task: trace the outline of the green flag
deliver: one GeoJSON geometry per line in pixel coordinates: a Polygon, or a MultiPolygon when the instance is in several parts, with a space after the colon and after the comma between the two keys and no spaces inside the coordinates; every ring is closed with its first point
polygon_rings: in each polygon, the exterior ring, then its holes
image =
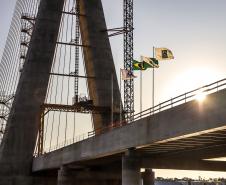
{"type": "Polygon", "coordinates": [[[159,63],[157,59],[143,56],[141,56],[141,59],[143,63],[143,67],[146,68],[159,68],[159,63]]]}
{"type": "Polygon", "coordinates": [[[133,60],[133,70],[145,70],[148,68],[146,67],[145,67],[143,62],[139,62],[135,60],[133,60]]]}

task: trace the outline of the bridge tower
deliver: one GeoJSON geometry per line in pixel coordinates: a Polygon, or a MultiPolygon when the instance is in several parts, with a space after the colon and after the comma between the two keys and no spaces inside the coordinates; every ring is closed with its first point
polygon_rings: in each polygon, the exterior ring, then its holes
{"type": "MultiPolygon", "coordinates": [[[[41,0],[35,22],[26,57],[25,56],[23,67],[7,123],[4,136],[0,148],[0,184],[14,184],[18,185],[47,184],[47,180],[36,180],[41,177],[33,177],[31,173],[32,160],[38,132],[40,124],[40,108],[44,102],[47,91],[53,59],[59,31],[61,18],[63,13],[64,0],[41,0]]],[[[80,0],[79,5],[79,22],[81,34],[82,44],[88,46],[83,48],[85,65],[87,76],[95,77],[87,80],[88,82],[89,97],[93,100],[94,105],[98,106],[111,107],[112,99],[112,90],[114,99],[113,110],[113,121],[117,121],[119,117],[120,102],[121,100],[111,49],[107,33],[102,30],[107,30],[101,0],[96,0],[88,1],[80,0]],[[112,83],[114,86],[108,85],[112,83]]],[[[109,125],[112,119],[110,113],[94,114],[93,119],[94,128],[98,128],[109,125]]]]}

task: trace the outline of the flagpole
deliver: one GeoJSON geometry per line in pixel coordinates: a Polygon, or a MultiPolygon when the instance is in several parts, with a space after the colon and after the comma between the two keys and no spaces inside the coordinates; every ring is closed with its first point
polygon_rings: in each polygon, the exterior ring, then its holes
{"type": "Polygon", "coordinates": [[[141,116],[142,108],[142,70],[140,70],[140,117],[143,117],[141,116]]]}
{"type": "Polygon", "coordinates": [[[121,67],[120,69],[120,124],[122,121],[122,102],[121,97],[122,99],[121,92],[121,67]]]}
{"type": "Polygon", "coordinates": [[[111,124],[113,124],[113,108],[114,108],[113,104],[114,100],[113,95],[113,72],[111,75],[111,124]]]}
{"type": "MultiPolygon", "coordinates": [[[[153,65],[153,81],[152,95],[152,107],[154,107],[154,100],[155,92],[154,87],[155,89],[155,83],[154,76],[155,70],[154,69],[155,69],[153,65]]],[[[155,51],[155,47],[153,47],[153,58],[155,58],[154,54],[155,55],[154,49],[155,51]]],[[[154,112],[153,111],[153,113],[154,113],[154,112]]]]}

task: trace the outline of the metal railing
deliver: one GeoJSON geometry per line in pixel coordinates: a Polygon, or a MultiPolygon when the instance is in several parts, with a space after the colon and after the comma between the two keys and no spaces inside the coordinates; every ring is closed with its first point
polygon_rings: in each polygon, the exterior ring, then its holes
{"type": "Polygon", "coordinates": [[[223,79],[218,81],[201,87],[191,91],[185,93],[158,104],[159,105],[155,105],[155,106],[145,110],[134,115],[134,121],[135,121],[141,118],[149,116],[168,109],[176,106],[193,100],[197,98],[201,94],[205,96],[226,88],[226,79],[223,79]]]}
{"type": "Polygon", "coordinates": [[[94,130],[84,134],[77,136],[74,138],[65,141],[57,145],[46,150],[45,149],[45,153],[47,153],[61,148],[84,140],[93,137],[110,131],[116,128],[118,128],[129,124],[133,124],[134,122],[138,120],[155,114],[160,112],[174,107],[193,100],[196,99],[197,95],[202,94],[206,95],[211,94],[218,91],[226,88],[226,79],[223,79],[218,81],[202,87],[196,89],[185,93],[171,99],[163,102],[153,107],[147,109],[134,115],[134,118],[132,122],[127,122],[124,120],[120,122],[115,122],[109,125],[109,126],[94,130]]]}

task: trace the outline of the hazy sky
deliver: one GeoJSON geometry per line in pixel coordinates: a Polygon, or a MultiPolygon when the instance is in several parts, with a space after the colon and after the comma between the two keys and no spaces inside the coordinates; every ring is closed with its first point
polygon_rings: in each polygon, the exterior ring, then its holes
{"type": "MultiPolygon", "coordinates": [[[[160,62],[160,68],[156,70],[155,81],[155,102],[158,103],[196,88],[226,77],[226,34],[226,24],[225,20],[226,16],[226,0],[138,0],[134,0],[134,58],[139,59],[141,55],[152,56],[152,47],[167,47],[172,50],[175,56],[175,60],[160,62]]],[[[108,28],[119,27],[122,25],[122,0],[103,0],[108,28]]],[[[199,172],[195,171],[192,172],[184,171],[177,172],[172,170],[156,170],[156,176],[172,177],[175,176],[179,177],[188,176],[197,178],[198,176],[213,177],[223,176],[226,177],[226,173],[199,172]]],[[[148,70],[143,73],[143,107],[147,108],[151,106],[152,86],[152,71],[148,70]]],[[[116,67],[118,69],[123,66],[122,59],[122,37],[111,38],[112,46],[116,67]]],[[[135,96],[136,110],[139,111],[139,77],[135,82],[136,91],[135,96]]]]}
{"type": "MultiPolygon", "coordinates": [[[[226,77],[226,59],[225,55],[226,47],[226,0],[134,0],[134,58],[139,59],[141,55],[152,56],[152,47],[167,47],[173,51],[175,59],[171,61],[160,62],[160,68],[156,70],[155,81],[155,102],[158,103],[180,94],[184,93],[193,89],[226,77]]],[[[2,53],[9,27],[12,16],[15,0],[0,0],[0,55],[2,53]]],[[[123,23],[122,14],[123,8],[122,4],[124,0],[103,0],[103,2],[108,28],[122,27],[123,23]]],[[[152,103],[151,100],[152,74],[151,70],[146,70],[143,74],[143,109],[150,107],[152,103]]],[[[226,177],[226,173],[217,174],[204,172],[181,172],[157,170],[156,172],[157,176],[171,177],[174,176],[181,177],[185,176],[196,177],[200,176],[222,177],[226,177]]],[[[117,72],[123,65],[122,57],[123,47],[122,36],[118,36],[111,38],[112,48],[117,72]]],[[[135,106],[137,112],[139,109],[139,77],[135,81],[135,106]]]]}

